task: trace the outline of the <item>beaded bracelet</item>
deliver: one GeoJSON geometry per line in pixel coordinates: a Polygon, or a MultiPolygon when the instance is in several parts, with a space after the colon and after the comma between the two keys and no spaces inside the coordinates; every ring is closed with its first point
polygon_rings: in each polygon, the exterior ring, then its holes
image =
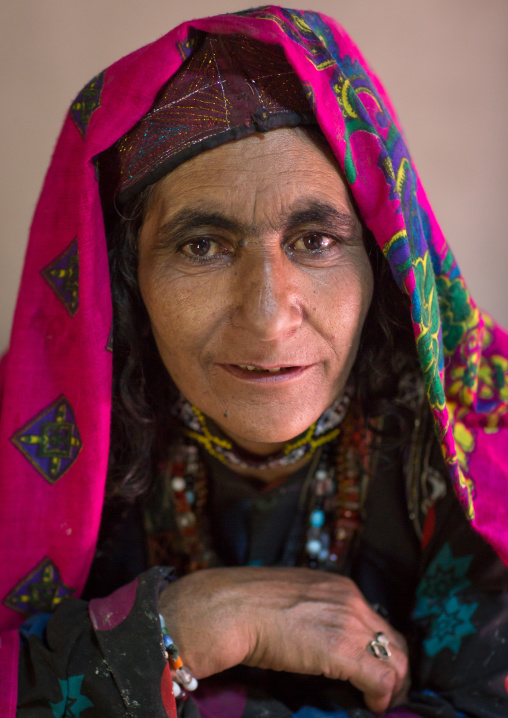
{"type": "Polygon", "coordinates": [[[183,665],[182,659],[180,658],[177,646],[174,644],[168,633],[163,616],[159,613],[163,641],[166,651],[166,656],[171,666],[175,670],[176,678],[173,682],[173,693],[175,698],[186,698],[186,691],[194,691],[198,686],[198,681],[192,675],[189,669],[183,665]]]}

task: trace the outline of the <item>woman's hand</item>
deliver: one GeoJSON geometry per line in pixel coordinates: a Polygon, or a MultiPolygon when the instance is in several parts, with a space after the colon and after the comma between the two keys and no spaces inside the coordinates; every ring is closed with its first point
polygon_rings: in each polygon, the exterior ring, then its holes
{"type": "Polygon", "coordinates": [[[372,711],[380,713],[404,700],[409,686],[407,650],[405,639],[377,614],[370,607],[354,583],[345,577],[299,568],[267,568],[240,567],[198,571],[171,584],[160,597],[160,610],[165,619],[168,631],[178,647],[183,660],[197,678],[203,678],[242,663],[250,666],[304,674],[324,675],[330,678],[349,681],[363,693],[366,704],[372,711]],[[390,641],[391,656],[386,662],[376,658],[365,649],[377,632],[383,632],[390,641]]]}

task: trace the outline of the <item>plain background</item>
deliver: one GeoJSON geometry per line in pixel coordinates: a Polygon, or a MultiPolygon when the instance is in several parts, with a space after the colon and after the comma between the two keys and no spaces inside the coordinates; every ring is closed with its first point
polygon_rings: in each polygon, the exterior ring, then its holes
{"type": "MultiPolygon", "coordinates": [[[[389,91],[404,128],[410,150],[437,215],[476,300],[502,324],[508,325],[507,285],[508,247],[506,227],[508,210],[508,79],[508,0],[311,0],[298,7],[321,11],[335,17],[349,31],[389,91]]],[[[119,57],[156,38],[185,19],[249,8],[248,1],[162,0],[0,0],[1,115],[0,120],[1,193],[0,272],[0,351],[7,347],[24,252],[33,209],[64,114],[78,91],[90,78],[119,57]]]]}

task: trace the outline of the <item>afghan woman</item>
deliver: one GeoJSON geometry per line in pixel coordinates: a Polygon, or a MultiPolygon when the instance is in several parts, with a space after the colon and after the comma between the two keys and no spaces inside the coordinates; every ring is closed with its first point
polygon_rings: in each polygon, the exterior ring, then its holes
{"type": "Polygon", "coordinates": [[[35,213],[9,351],[1,363],[0,475],[2,483],[1,716],[12,717],[348,718],[374,716],[500,718],[508,714],[508,477],[505,465],[508,376],[508,336],[475,305],[429,206],[388,98],[350,39],[333,21],[315,13],[270,7],[188,23],[110,67],[87,84],[70,108],[35,213]]]}

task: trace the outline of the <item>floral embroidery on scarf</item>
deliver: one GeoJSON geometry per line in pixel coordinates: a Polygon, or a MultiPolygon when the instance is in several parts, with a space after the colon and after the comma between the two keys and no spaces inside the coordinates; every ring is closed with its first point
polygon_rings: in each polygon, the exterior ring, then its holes
{"type": "MultiPolygon", "coordinates": [[[[346,143],[345,165],[344,169],[348,183],[353,184],[357,178],[357,169],[352,152],[351,137],[355,132],[361,131],[377,136],[375,126],[374,128],[367,113],[357,93],[367,93],[373,97],[377,106],[380,107],[379,101],[364,74],[358,69],[356,74],[349,58],[345,58],[346,68],[352,73],[348,76],[336,71],[331,84],[341,110],[345,125],[344,139],[346,143]]],[[[389,178],[393,178],[394,174],[391,162],[385,164],[381,161],[380,165],[389,178]]]]}
{"type": "Polygon", "coordinates": [[[478,395],[480,400],[479,404],[488,412],[483,428],[486,434],[497,433],[501,427],[505,425],[505,416],[508,410],[508,361],[501,355],[495,354],[487,357],[482,357],[479,373],[479,386],[478,395]]]}
{"type": "Polygon", "coordinates": [[[488,313],[482,313],[485,326],[483,349],[479,370],[478,393],[478,408],[486,414],[484,430],[487,434],[496,433],[505,421],[505,416],[508,411],[508,361],[504,356],[488,351],[494,340],[494,322],[488,313]]]}
{"type": "Polygon", "coordinates": [[[406,230],[400,230],[393,235],[388,242],[386,242],[382,249],[383,253],[390,265],[400,288],[404,289],[403,279],[407,274],[411,266],[411,256],[407,239],[407,234],[406,230]]]}
{"type": "Polygon", "coordinates": [[[470,620],[478,605],[477,603],[466,604],[459,599],[458,594],[471,584],[467,575],[473,556],[454,557],[448,543],[446,543],[426,571],[417,590],[417,601],[413,615],[414,619],[430,618],[430,624],[427,636],[423,643],[427,655],[433,657],[447,646],[455,655],[459,651],[463,637],[475,633],[476,629],[470,620]]]}
{"type": "Polygon", "coordinates": [[[62,394],[59,398],[40,412],[11,437],[12,442],[39,473],[51,484],[55,483],[72,465],[78,457],[82,444],[72,407],[62,394]]]}
{"type": "Polygon", "coordinates": [[[77,238],[74,238],[65,250],[41,271],[40,273],[63,304],[71,317],[75,315],[79,307],[79,259],[77,238]]]}
{"type": "Polygon", "coordinates": [[[70,109],[70,115],[82,136],[85,137],[91,118],[96,109],[100,108],[102,91],[104,84],[105,70],[97,75],[83,88],[74,101],[70,109]]]}
{"type": "Polygon", "coordinates": [[[59,680],[59,682],[63,697],[61,701],[57,703],[50,702],[50,706],[53,713],[54,718],[80,718],[81,712],[94,706],[93,702],[87,697],[81,693],[81,688],[84,675],[69,676],[66,680],[59,680]]]}
{"type": "Polygon", "coordinates": [[[457,268],[453,269],[454,259],[449,249],[441,266],[442,273],[436,276],[436,284],[438,292],[442,325],[444,351],[445,355],[453,355],[466,333],[478,326],[480,317],[478,308],[473,305],[468,291],[465,285],[463,277],[458,273],[457,268]]]}
{"type": "Polygon", "coordinates": [[[475,439],[473,434],[462,421],[457,419],[454,423],[453,428],[453,433],[456,445],[457,452],[457,456],[461,469],[467,473],[469,472],[469,464],[470,456],[473,452],[475,448],[475,439]]]}
{"type": "Polygon", "coordinates": [[[423,372],[431,407],[440,410],[445,407],[445,397],[439,373],[443,361],[440,339],[440,323],[438,301],[434,278],[434,274],[428,252],[426,252],[424,258],[418,258],[413,264],[416,285],[412,297],[412,313],[414,323],[418,325],[420,330],[416,339],[417,349],[423,372]]]}
{"type": "MultiPolygon", "coordinates": [[[[304,18],[305,13],[280,7],[277,9],[277,13],[269,9],[261,7],[262,8],[252,10],[240,11],[234,14],[240,16],[246,16],[262,20],[269,20],[276,23],[282,30],[286,36],[295,42],[300,45],[311,43],[315,45],[316,51],[319,49],[323,50],[322,46],[318,39],[304,18]]],[[[309,50],[308,45],[305,49],[309,50]]]]}
{"type": "Polygon", "coordinates": [[[475,515],[474,500],[476,493],[474,482],[470,475],[470,460],[472,455],[476,448],[476,442],[475,433],[467,425],[467,416],[470,410],[453,401],[448,401],[447,404],[452,419],[451,423],[456,452],[457,460],[458,484],[461,490],[458,496],[464,511],[469,520],[474,520],[475,515]]]}
{"type": "Polygon", "coordinates": [[[476,338],[473,334],[469,336],[469,341],[466,347],[462,346],[457,356],[458,361],[449,369],[449,376],[448,395],[459,403],[463,407],[468,408],[473,406],[477,394],[478,380],[478,367],[480,360],[480,351],[476,344],[476,338]]]}
{"type": "Polygon", "coordinates": [[[52,560],[46,557],[30,571],[28,575],[24,577],[6,597],[3,601],[4,605],[26,616],[53,611],[60,602],[73,594],[74,590],[64,583],[57,567],[52,560]]]}

